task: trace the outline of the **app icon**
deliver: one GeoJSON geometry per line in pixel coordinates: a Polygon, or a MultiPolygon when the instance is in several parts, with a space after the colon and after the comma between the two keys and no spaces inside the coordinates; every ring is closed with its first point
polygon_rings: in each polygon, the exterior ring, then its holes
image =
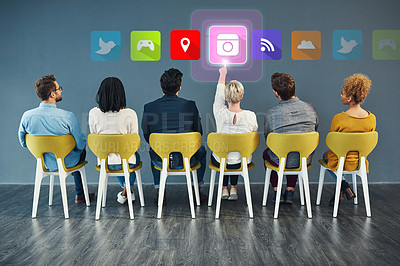
{"type": "Polygon", "coordinates": [[[373,30],[373,58],[377,60],[400,60],[400,30],[373,30]]]}
{"type": "Polygon", "coordinates": [[[362,31],[358,30],[333,30],[332,46],[333,50],[332,51],[332,55],[335,60],[358,60],[362,59],[362,54],[363,38],[362,31]]]}
{"type": "Polygon", "coordinates": [[[131,31],[131,61],[159,61],[161,57],[161,35],[159,31],[131,31]]]}
{"type": "Polygon", "coordinates": [[[292,60],[319,60],[321,56],[321,33],[318,31],[292,31],[292,42],[291,46],[292,54],[292,60]]]}
{"type": "Polygon", "coordinates": [[[113,61],[120,60],[121,52],[121,33],[118,31],[91,31],[91,59],[94,61],[113,61]]]}
{"type": "Polygon", "coordinates": [[[282,56],[282,34],[280,30],[253,30],[252,35],[252,58],[255,60],[280,60],[282,56]]]}
{"type": "Polygon", "coordinates": [[[172,60],[200,60],[200,31],[196,30],[172,30],[170,36],[170,56],[172,60]]]}
{"type": "Polygon", "coordinates": [[[245,26],[211,26],[209,29],[209,62],[213,64],[242,64],[246,63],[247,59],[247,30],[245,26]]]}

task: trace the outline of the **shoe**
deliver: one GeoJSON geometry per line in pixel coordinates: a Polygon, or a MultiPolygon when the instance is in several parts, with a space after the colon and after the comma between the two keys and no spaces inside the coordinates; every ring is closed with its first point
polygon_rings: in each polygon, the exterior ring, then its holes
{"type": "MultiPolygon", "coordinates": [[[[127,196],[122,196],[122,192],[124,191],[122,191],[118,193],[117,196],[117,202],[121,203],[119,204],[123,204],[128,200],[127,196]]],[[[135,201],[135,197],[134,193],[131,194],[132,198],[132,201],[135,201]]]]}
{"type": "MultiPolygon", "coordinates": [[[[344,192],[342,191],[340,191],[339,204],[340,206],[341,201],[344,200],[344,192]]],[[[335,195],[330,199],[329,204],[330,206],[334,206],[335,195]]]]}
{"type": "Polygon", "coordinates": [[[227,200],[229,197],[229,192],[227,187],[223,187],[222,191],[222,195],[221,199],[223,200],[227,200]]]}
{"type": "Polygon", "coordinates": [[[342,180],[341,188],[341,192],[343,192],[346,196],[347,200],[350,200],[356,198],[356,196],[348,183],[344,180],[342,180]]]}
{"type": "Polygon", "coordinates": [[[285,190],[284,194],[283,195],[283,202],[287,203],[288,204],[292,204],[293,202],[294,191],[289,190],[285,190]]]}
{"type": "MultiPolygon", "coordinates": [[[[75,203],[84,203],[85,201],[85,199],[84,194],[80,194],[76,195],[75,199],[75,203]]],[[[89,193],[89,201],[92,202],[95,196],[95,194],[93,193],[89,193]]]]}
{"type": "Polygon", "coordinates": [[[229,200],[234,201],[238,200],[237,188],[235,187],[231,187],[230,191],[230,195],[228,199],[229,200]]]}
{"type": "MultiPolygon", "coordinates": [[[[157,187],[156,192],[154,199],[154,203],[157,205],[155,206],[158,206],[159,190],[157,187]]],[[[165,194],[166,194],[164,190],[164,195],[163,206],[167,205],[166,204],[166,199],[165,194]]]]}

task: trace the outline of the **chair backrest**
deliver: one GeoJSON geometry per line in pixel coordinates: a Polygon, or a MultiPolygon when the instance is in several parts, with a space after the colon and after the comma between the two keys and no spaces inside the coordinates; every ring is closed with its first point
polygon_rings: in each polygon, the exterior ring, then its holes
{"type": "Polygon", "coordinates": [[[139,135],[136,133],[129,134],[119,134],[111,135],[99,134],[89,134],[88,139],[88,145],[91,150],[100,160],[108,158],[108,154],[112,153],[116,153],[120,155],[121,159],[125,159],[128,161],[131,156],[140,148],[141,142],[139,135]]]}
{"type": "Polygon", "coordinates": [[[326,139],[326,143],[329,148],[339,157],[346,157],[347,153],[351,151],[359,151],[359,157],[367,157],[372,151],[376,146],[378,141],[378,134],[375,130],[371,132],[350,133],[344,132],[329,132],[326,139]]]}
{"type": "Polygon", "coordinates": [[[29,134],[26,134],[25,137],[26,144],[29,150],[37,159],[41,158],[43,170],[45,170],[43,154],[46,153],[50,153],[54,154],[56,158],[61,158],[65,170],[64,159],[74,148],[76,144],[74,137],[70,134],[59,136],[33,136],[29,134]]]}
{"type": "Polygon", "coordinates": [[[172,152],[178,152],[182,154],[183,158],[191,158],[197,151],[201,146],[202,142],[202,138],[200,132],[191,132],[187,133],[154,133],[150,134],[149,143],[151,148],[162,158],[169,158],[169,154],[172,152]]]}
{"type": "Polygon", "coordinates": [[[316,148],[319,142],[319,136],[318,132],[314,132],[300,133],[290,133],[286,134],[278,133],[269,133],[267,137],[266,143],[270,150],[276,155],[280,158],[286,158],[288,153],[293,152],[297,152],[300,154],[300,158],[305,157],[307,158],[316,148]]]}
{"type": "Polygon", "coordinates": [[[226,158],[230,152],[238,152],[241,154],[242,158],[245,157],[248,159],[251,154],[255,151],[259,144],[259,134],[256,132],[242,133],[238,134],[218,133],[212,133],[208,134],[207,140],[207,144],[210,149],[220,158],[226,158]]]}

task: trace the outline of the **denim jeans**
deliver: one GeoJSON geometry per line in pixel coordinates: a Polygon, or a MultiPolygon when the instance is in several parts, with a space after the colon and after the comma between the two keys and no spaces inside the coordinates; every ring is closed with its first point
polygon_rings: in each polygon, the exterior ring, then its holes
{"type": "MultiPolygon", "coordinates": [[[[328,172],[332,175],[335,180],[337,180],[337,176],[336,175],[332,170],[328,169],[328,172]]],[[[328,163],[328,159],[325,159],[325,156],[326,152],[325,152],[322,157],[322,159],[326,162],[324,163],[328,163]]],[[[344,173],[342,176],[342,180],[346,180],[345,177],[344,173]]]]}
{"type": "MultiPolygon", "coordinates": [[[[190,164],[192,167],[198,163],[199,161],[201,165],[201,166],[197,171],[198,181],[199,185],[203,184],[204,175],[206,166],[206,150],[203,144],[199,149],[192,157],[190,160],[190,164]]],[[[151,167],[153,175],[155,188],[159,188],[160,180],[160,171],[154,168],[154,166],[156,166],[160,168],[162,168],[162,161],[160,157],[152,150],[149,151],[149,152],[151,160],[151,167]]],[[[183,161],[181,166],[176,167],[176,169],[183,169],[183,161]]]]}
{"type": "MultiPolygon", "coordinates": [[[[113,165],[108,165],[108,169],[111,170],[122,170],[122,164],[117,164],[113,165]]],[[[133,187],[136,176],[135,172],[131,172],[129,177],[131,189],[133,187]]],[[[140,162],[140,156],[137,152],[135,153],[136,159],[136,164],[133,164],[129,163],[129,168],[133,168],[137,166],[140,162]]],[[[125,188],[125,177],[123,176],[117,176],[117,178],[122,188],[125,188]]]]}

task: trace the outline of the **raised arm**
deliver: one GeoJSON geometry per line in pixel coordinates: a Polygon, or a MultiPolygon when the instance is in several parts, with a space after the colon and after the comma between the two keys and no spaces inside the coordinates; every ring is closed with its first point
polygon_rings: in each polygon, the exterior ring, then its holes
{"type": "Polygon", "coordinates": [[[223,111],[223,110],[227,108],[225,104],[225,97],[224,93],[226,74],[227,76],[227,71],[226,67],[223,67],[219,69],[220,76],[218,81],[217,88],[214,100],[213,109],[213,113],[216,120],[219,116],[220,118],[219,113],[223,111]]]}

